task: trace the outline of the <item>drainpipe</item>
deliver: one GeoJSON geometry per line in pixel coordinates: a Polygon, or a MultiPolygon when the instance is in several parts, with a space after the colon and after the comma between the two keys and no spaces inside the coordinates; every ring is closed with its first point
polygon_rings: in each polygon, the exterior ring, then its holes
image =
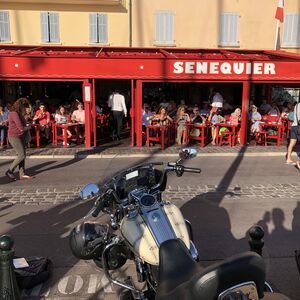
{"type": "Polygon", "coordinates": [[[132,0],[129,0],[129,47],[132,47],[132,0]]]}

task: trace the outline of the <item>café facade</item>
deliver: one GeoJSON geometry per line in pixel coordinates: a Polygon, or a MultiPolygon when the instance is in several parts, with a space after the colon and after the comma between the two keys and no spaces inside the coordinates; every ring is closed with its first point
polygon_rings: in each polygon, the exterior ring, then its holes
{"type": "Polygon", "coordinates": [[[112,80],[126,80],[130,81],[131,106],[130,110],[131,124],[131,142],[132,146],[142,147],[142,114],[143,84],[159,82],[182,83],[192,82],[197,83],[238,83],[242,85],[242,99],[241,144],[245,146],[247,139],[248,113],[251,84],[265,84],[270,95],[272,86],[279,85],[290,87],[300,87],[300,55],[282,51],[206,49],[148,48],[77,47],[47,46],[4,46],[0,46],[0,81],[37,81],[56,82],[65,81],[80,82],[82,86],[82,93],[85,106],[86,122],[85,127],[86,147],[96,146],[96,119],[95,80],[101,79],[112,80]]]}

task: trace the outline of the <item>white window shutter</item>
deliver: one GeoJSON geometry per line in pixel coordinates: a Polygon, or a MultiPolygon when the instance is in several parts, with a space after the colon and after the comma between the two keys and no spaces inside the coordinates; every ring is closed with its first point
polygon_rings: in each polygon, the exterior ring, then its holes
{"type": "Polygon", "coordinates": [[[50,41],[49,31],[48,16],[48,12],[42,12],[40,13],[41,25],[41,41],[45,43],[51,42],[50,41]]]}
{"type": "Polygon", "coordinates": [[[52,42],[56,43],[60,42],[59,33],[59,15],[60,14],[51,12],[50,14],[49,12],[50,28],[50,42],[52,42]]]}
{"type": "Polygon", "coordinates": [[[299,47],[300,45],[300,15],[298,14],[285,14],[284,21],[283,29],[282,42],[282,46],[291,47],[299,47]]]}
{"type": "Polygon", "coordinates": [[[98,14],[98,31],[99,43],[106,43],[108,42],[107,27],[107,15],[105,14],[98,14]]]}
{"type": "Polygon", "coordinates": [[[89,25],[90,31],[90,43],[98,43],[97,28],[97,13],[92,13],[89,15],[89,19],[90,23],[89,25]]]}
{"type": "Polygon", "coordinates": [[[11,40],[10,33],[9,14],[9,12],[7,11],[0,11],[0,41],[5,42],[9,41],[11,40]]]}
{"type": "Polygon", "coordinates": [[[172,12],[168,11],[160,11],[162,12],[157,12],[155,15],[155,42],[161,44],[174,44],[174,15],[172,12]]]}
{"type": "Polygon", "coordinates": [[[221,46],[239,46],[238,36],[238,32],[239,16],[237,13],[222,13],[220,17],[219,44],[221,46]]]}

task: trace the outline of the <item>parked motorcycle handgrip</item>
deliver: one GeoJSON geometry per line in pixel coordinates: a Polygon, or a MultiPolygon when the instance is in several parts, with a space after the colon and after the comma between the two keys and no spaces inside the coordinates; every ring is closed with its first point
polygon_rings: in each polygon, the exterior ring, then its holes
{"type": "Polygon", "coordinates": [[[197,168],[190,168],[184,167],[184,172],[199,173],[201,173],[201,169],[197,168]]]}

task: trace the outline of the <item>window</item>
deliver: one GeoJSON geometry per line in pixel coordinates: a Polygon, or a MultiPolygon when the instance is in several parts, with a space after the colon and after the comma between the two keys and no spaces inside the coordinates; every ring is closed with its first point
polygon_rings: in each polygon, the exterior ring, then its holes
{"type": "Polygon", "coordinates": [[[170,45],[174,45],[175,41],[174,40],[174,13],[170,11],[160,11],[155,13],[155,44],[170,45]]]}
{"type": "Polygon", "coordinates": [[[235,13],[222,13],[220,17],[220,21],[219,40],[219,45],[222,46],[239,46],[238,33],[238,26],[239,14],[235,13]]]}
{"type": "Polygon", "coordinates": [[[282,44],[283,47],[300,47],[300,15],[298,14],[285,14],[284,19],[283,29],[282,44]]]}
{"type": "Polygon", "coordinates": [[[96,13],[91,13],[90,16],[90,43],[100,43],[104,44],[108,43],[107,24],[107,16],[106,14],[96,13]]]}
{"type": "Polygon", "coordinates": [[[41,38],[42,42],[47,43],[58,43],[60,42],[59,33],[59,15],[58,13],[50,12],[41,12],[41,38]]]}
{"type": "Polygon", "coordinates": [[[10,34],[9,17],[9,12],[7,11],[0,11],[0,42],[9,42],[11,39],[10,34]]]}

